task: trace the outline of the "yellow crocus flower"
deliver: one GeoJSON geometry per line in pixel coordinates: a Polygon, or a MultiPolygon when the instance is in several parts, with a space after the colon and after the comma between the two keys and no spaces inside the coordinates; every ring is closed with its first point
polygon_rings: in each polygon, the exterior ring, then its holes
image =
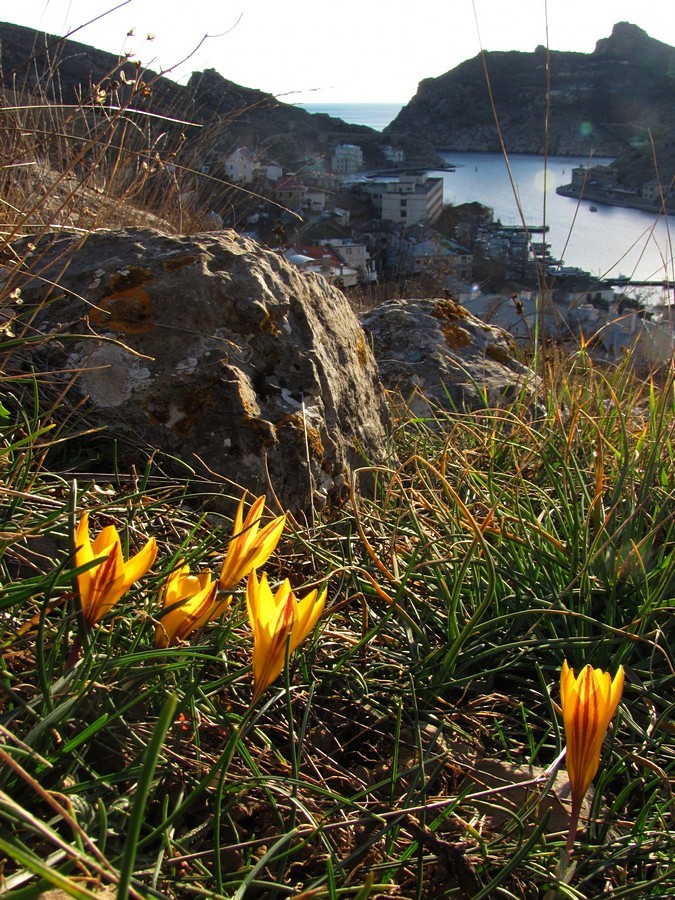
{"type": "Polygon", "coordinates": [[[228,609],[232,596],[218,600],[218,584],[208,572],[198,575],[190,574],[189,566],[181,561],[179,565],[168,577],[162,588],[161,597],[163,610],[156,630],[155,646],[163,648],[187,639],[192,632],[218,617],[228,609]]]}
{"type": "Polygon", "coordinates": [[[261,530],[259,529],[265,501],[264,497],[257,498],[252,505],[244,521],[243,518],[244,498],[242,497],[235,516],[233,533],[221,571],[219,582],[222,591],[230,591],[253,570],[265,564],[277,545],[284,527],[286,517],[282,515],[274,519],[261,530]]]}
{"type": "Polygon", "coordinates": [[[77,582],[83,616],[87,627],[92,627],[115,605],[132,584],[148,572],[155,560],[157,553],[156,540],[151,537],[140,551],[128,560],[124,561],[118,532],[113,525],[104,527],[92,543],[89,536],[88,515],[86,511],[78,524],[75,535],[75,566],[80,567],[100,558],[100,563],[77,575],[77,582]]]}
{"type": "Polygon", "coordinates": [[[287,639],[290,635],[289,654],[294,651],[314,627],[324,609],[327,589],[319,593],[317,588],[300,600],[296,599],[288,580],[284,581],[275,594],[271,592],[265,572],[259,582],[254,570],[250,572],[246,593],[248,614],[254,638],[253,659],[254,693],[251,702],[252,706],[281,672],[285,664],[287,639]]]}
{"type": "Polygon", "coordinates": [[[604,737],[610,722],[615,713],[622,695],[624,680],[623,665],[619,667],[613,680],[608,672],[585,665],[578,677],[564,660],[561,673],[561,702],[566,740],[566,765],[571,789],[572,805],[567,847],[571,851],[576,833],[581,806],[587,790],[598,770],[604,737]]]}

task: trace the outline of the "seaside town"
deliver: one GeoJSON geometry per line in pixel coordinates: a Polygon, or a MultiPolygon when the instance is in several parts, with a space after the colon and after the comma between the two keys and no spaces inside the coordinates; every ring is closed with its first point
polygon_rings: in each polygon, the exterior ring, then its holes
{"type": "MultiPolygon", "coordinates": [[[[516,340],[529,341],[536,327],[538,293],[544,289],[556,312],[547,326],[555,340],[595,338],[601,352],[614,359],[634,343],[638,330],[648,335],[650,351],[667,359],[672,349],[672,303],[660,298],[644,304],[640,291],[667,287],[656,282],[636,286],[627,279],[602,280],[551,255],[545,227],[536,224],[506,225],[494,220],[492,210],[475,202],[454,206],[443,204],[443,179],[420,168],[407,166],[404,150],[389,144],[381,148],[386,165],[375,170],[366,164],[363,149],[356,143],[338,143],[329,155],[308,155],[291,173],[276,161],[261,158],[249,147],[238,147],[223,158],[212,158],[202,167],[202,173],[225,178],[234,188],[220,209],[199,209],[199,192],[186,192],[182,202],[195,204],[206,228],[231,227],[282,252],[291,263],[305,272],[317,273],[345,291],[355,305],[362,308],[387,296],[388,285],[405,283],[409,294],[427,293],[430,286],[463,304],[474,315],[511,333],[516,340]]],[[[558,187],[558,193],[596,203],[619,204],[657,211],[666,201],[672,209],[675,194],[653,179],[638,191],[622,188],[614,166],[574,167],[571,184],[558,187]]]]}

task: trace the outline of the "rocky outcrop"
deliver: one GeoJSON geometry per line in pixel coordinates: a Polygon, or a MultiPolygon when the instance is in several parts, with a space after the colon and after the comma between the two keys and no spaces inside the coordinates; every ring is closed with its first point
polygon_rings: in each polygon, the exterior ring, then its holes
{"type": "Polygon", "coordinates": [[[536,380],[534,374],[514,358],[512,340],[502,329],[488,325],[473,316],[461,305],[446,299],[389,300],[362,317],[362,324],[372,343],[382,380],[386,387],[401,394],[415,415],[428,416],[434,406],[461,410],[485,408],[486,404],[499,405],[513,400],[518,392],[532,387],[536,380]]]}
{"type": "Polygon", "coordinates": [[[94,232],[85,238],[70,231],[36,241],[34,250],[25,240],[12,246],[31,273],[23,279],[13,273],[12,288],[18,288],[33,332],[51,336],[27,362],[41,369],[59,392],[72,378],[73,384],[65,393],[64,416],[85,398],[89,423],[104,426],[110,439],[119,438],[121,454],[131,446],[157,448],[165,462],[176,456],[201,472],[205,468],[253,492],[276,494],[284,507],[296,513],[342,501],[353,469],[364,462],[385,463],[388,413],[370,346],[344,296],[319,276],[302,274],[276,254],[230,232],[175,237],[144,229],[94,232]]]}
{"type": "Polygon", "coordinates": [[[384,131],[387,136],[410,134],[426,137],[439,149],[462,151],[497,151],[501,149],[486,79],[486,70],[507,152],[587,156],[591,150],[598,155],[616,156],[639,140],[675,129],[675,97],[672,74],[675,63],[675,48],[653,39],[636,26],[624,22],[616,24],[610,37],[599,41],[593,54],[552,51],[540,46],[533,52],[484,52],[442,75],[422,81],[415,96],[384,131]],[[547,98],[547,67],[550,63],[550,93],[547,98]],[[550,98],[549,128],[546,132],[547,102],[550,98]]]}

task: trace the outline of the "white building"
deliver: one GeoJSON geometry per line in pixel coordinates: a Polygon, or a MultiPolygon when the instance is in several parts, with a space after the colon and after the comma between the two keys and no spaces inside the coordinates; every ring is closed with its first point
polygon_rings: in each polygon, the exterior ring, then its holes
{"type": "Polygon", "coordinates": [[[443,204],[443,179],[439,177],[430,177],[425,173],[421,175],[402,175],[395,179],[384,181],[369,181],[363,188],[372,198],[377,211],[381,219],[404,225],[410,225],[420,223],[433,223],[441,213],[443,204]]]}
{"type": "Polygon", "coordinates": [[[377,274],[375,270],[374,263],[369,254],[365,243],[346,239],[331,239],[318,242],[329,246],[338,257],[343,261],[345,265],[358,272],[360,281],[364,283],[377,281],[377,274]]]}
{"type": "Polygon", "coordinates": [[[473,255],[471,251],[451,239],[445,238],[435,232],[421,229],[412,229],[397,235],[390,235],[389,252],[390,263],[397,272],[413,274],[430,274],[437,277],[451,275],[464,281],[470,281],[473,276],[473,255]]]}
{"type": "Polygon", "coordinates": [[[393,163],[403,163],[405,160],[405,153],[403,148],[395,147],[386,144],[383,148],[383,154],[385,159],[393,163]]]}
{"type": "Polygon", "coordinates": [[[303,211],[310,213],[321,213],[326,209],[328,198],[328,192],[320,188],[312,186],[305,185],[303,189],[301,201],[303,211]]]}
{"type": "Polygon", "coordinates": [[[322,247],[311,247],[291,248],[285,251],[286,258],[297,267],[306,272],[312,272],[321,275],[331,283],[341,288],[352,287],[356,286],[360,280],[360,274],[354,269],[345,265],[330,247],[326,245],[322,247]]]}
{"type": "Polygon", "coordinates": [[[363,152],[359,146],[350,144],[340,144],[335,149],[332,161],[332,169],[335,174],[352,174],[363,168],[363,152]]]}
{"type": "Polygon", "coordinates": [[[276,183],[283,175],[283,170],[282,166],[272,161],[265,166],[265,177],[270,181],[276,183]]]}
{"type": "Polygon", "coordinates": [[[336,207],[332,210],[332,214],[335,218],[338,224],[346,228],[350,223],[351,215],[349,210],[338,207],[336,207]]]}
{"type": "Polygon", "coordinates": [[[255,173],[258,166],[257,156],[253,151],[246,147],[240,147],[233,151],[225,160],[225,173],[228,180],[240,184],[248,184],[253,182],[255,173]]]}

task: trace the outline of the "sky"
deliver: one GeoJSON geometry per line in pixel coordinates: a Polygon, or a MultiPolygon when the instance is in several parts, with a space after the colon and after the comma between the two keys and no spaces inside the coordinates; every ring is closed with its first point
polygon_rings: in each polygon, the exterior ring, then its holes
{"type": "Polygon", "coordinates": [[[0,0],[0,19],[61,35],[79,27],[72,39],[115,53],[127,53],[154,70],[173,68],[170,76],[184,83],[192,71],[214,68],[232,82],[274,94],[288,103],[408,102],[423,78],[439,76],[484,49],[533,51],[539,43],[555,50],[593,51],[597,40],[610,35],[614,23],[625,20],[639,26],[654,38],[675,46],[675,4],[668,0],[463,0],[346,0],[337,3],[287,3],[279,0],[93,0],[0,0]]]}

